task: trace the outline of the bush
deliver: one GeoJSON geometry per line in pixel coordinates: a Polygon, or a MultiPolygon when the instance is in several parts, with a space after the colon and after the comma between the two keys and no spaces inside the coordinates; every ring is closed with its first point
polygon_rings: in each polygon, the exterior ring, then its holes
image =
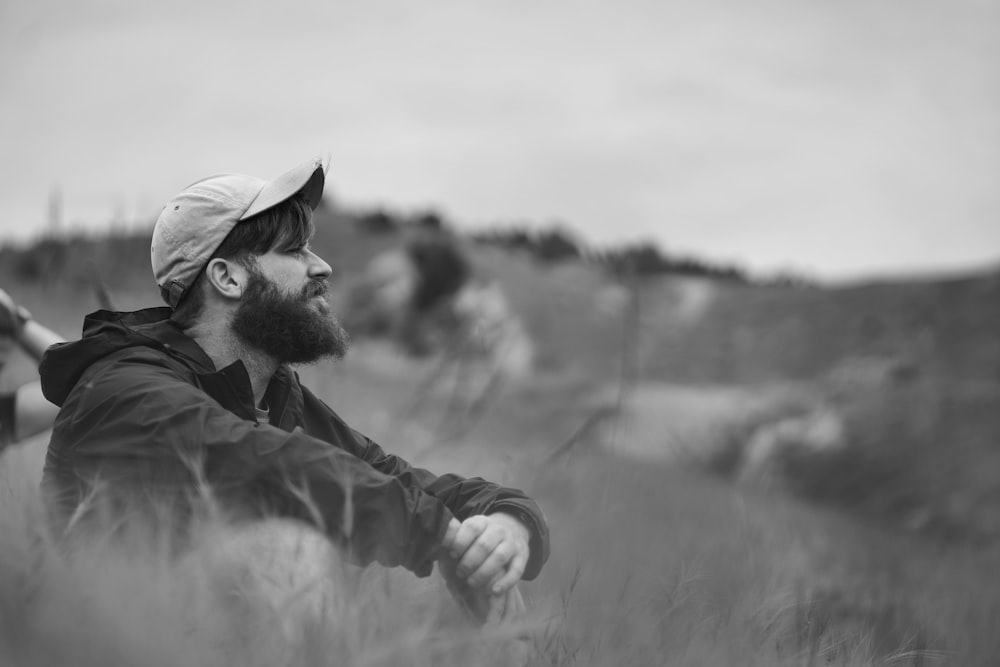
{"type": "Polygon", "coordinates": [[[455,240],[445,235],[420,236],[408,244],[407,251],[417,270],[418,281],[413,298],[413,309],[418,313],[429,311],[459,291],[469,277],[471,270],[467,259],[455,240]]]}

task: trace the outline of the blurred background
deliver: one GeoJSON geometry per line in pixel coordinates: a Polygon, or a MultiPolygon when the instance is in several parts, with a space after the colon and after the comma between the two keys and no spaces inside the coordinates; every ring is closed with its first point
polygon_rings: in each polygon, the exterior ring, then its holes
{"type": "MultiPolygon", "coordinates": [[[[355,427],[422,466],[495,478],[535,494],[553,523],[553,559],[528,596],[552,613],[537,664],[857,664],[997,664],[1000,598],[1000,345],[1000,4],[993,0],[569,2],[176,2],[154,5],[118,1],[12,1],[0,9],[0,285],[65,337],[78,337],[83,315],[102,306],[129,309],[160,304],[147,262],[151,225],[164,201],[195,179],[225,171],[273,177],[316,155],[330,163],[314,248],[336,267],[332,299],[355,344],[345,361],[302,368],[303,378],[355,427]]],[[[5,453],[0,463],[13,494],[29,493],[45,452],[45,437],[5,453]]],[[[16,356],[0,376],[3,390],[35,377],[33,364],[16,356]]]]}

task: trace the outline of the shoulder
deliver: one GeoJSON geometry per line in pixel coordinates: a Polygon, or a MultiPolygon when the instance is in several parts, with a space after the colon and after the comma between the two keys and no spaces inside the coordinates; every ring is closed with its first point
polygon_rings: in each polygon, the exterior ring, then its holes
{"type": "Polygon", "coordinates": [[[156,371],[158,369],[175,373],[188,374],[193,375],[195,371],[191,366],[175,355],[171,354],[169,347],[162,349],[145,346],[137,346],[116,351],[98,360],[89,369],[94,372],[99,372],[114,369],[129,372],[143,369],[156,371]]]}
{"type": "Polygon", "coordinates": [[[148,391],[161,392],[171,386],[196,385],[195,372],[165,351],[147,347],[136,347],[117,351],[97,360],[86,369],[69,395],[85,393],[93,398],[114,397],[121,399],[148,391]]]}

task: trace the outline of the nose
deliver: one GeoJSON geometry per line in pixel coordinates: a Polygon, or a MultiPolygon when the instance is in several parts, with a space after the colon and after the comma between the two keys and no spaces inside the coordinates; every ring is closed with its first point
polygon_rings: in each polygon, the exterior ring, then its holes
{"type": "Polygon", "coordinates": [[[309,276],[314,279],[319,280],[327,280],[332,274],[332,270],[331,266],[314,252],[309,250],[309,276]]]}

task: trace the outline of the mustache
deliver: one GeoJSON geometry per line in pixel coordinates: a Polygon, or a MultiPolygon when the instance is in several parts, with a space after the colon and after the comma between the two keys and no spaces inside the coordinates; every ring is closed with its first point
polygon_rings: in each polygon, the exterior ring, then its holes
{"type": "Polygon", "coordinates": [[[312,281],[304,286],[302,290],[302,295],[307,299],[319,296],[325,297],[329,291],[329,287],[325,281],[312,281]]]}

